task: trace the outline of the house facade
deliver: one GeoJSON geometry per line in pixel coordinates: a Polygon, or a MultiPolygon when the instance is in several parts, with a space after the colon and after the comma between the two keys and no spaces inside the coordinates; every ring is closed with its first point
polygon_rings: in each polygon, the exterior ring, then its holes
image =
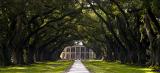
{"type": "Polygon", "coordinates": [[[83,60],[91,59],[95,59],[96,56],[92,49],[89,49],[82,45],[75,45],[73,46],[69,46],[65,47],[63,51],[60,56],[62,58],[60,59],[67,60],[74,60],[78,59],[83,60]]]}

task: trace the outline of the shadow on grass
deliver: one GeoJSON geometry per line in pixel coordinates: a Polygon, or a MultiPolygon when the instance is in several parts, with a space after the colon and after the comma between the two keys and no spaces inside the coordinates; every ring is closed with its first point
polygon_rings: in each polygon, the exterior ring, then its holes
{"type": "Polygon", "coordinates": [[[66,61],[59,61],[55,62],[43,62],[35,64],[34,64],[27,66],[16,66],[2,67],[0,69],[0,73],[60,73],[64,71],[71,63],[72,62],[66,61]]]}
{"type": "Polygon", "coordinates": [[[99,61],[88,61],[84,62],[84,63],[89,70],[93,73],[157,73],[155,72],[150,71],[153,69],[138,66],[134,66],[126,65],[118,63],[109,62],[99,61]]]}

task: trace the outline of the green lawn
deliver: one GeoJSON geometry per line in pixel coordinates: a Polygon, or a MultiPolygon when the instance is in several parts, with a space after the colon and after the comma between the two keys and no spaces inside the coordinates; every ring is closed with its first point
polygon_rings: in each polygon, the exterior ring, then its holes
{"type": "Polygon", "coordinates": [[[36,64],[34,64],[27,66],[16,66],[2,67],[0,69],[0,73],[61,73],[67,69],[70,65],[72,62],[73,61],[58,61],[54,62],[40,62],[36,64]]]}
{"type": "Polygon", "coordinates": [[[93,73],[157,73],[155,72],[151,72],[151,69],[150,68],[146,68],[137,66],[131,66],[118,63],[109,62],[99,61],[86,61],[84,62],[83,62],[88,69],[93,73]]]}

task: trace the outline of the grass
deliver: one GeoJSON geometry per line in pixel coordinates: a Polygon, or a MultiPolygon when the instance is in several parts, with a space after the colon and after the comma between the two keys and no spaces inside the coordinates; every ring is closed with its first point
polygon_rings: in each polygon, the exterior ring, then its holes
{"type": "Polygon", "coordinates": [[[85,61],[83,62],[86,67],[93,73],[157,73],[155,72],[150,71],[153,69],[138,66],[134,66],[126,65],[118,63],[100,61],[85,61]]]}
{"type": "Polygon", "coordinates": [[[28,66],[14,66],[4,67],[0,67],[0,73],[61,73],[65,71],[65,69],[66,69],[71,65],[72,61],[57,61],[55,62],[38,62],[37,64],[33,64],[28,66]]]}

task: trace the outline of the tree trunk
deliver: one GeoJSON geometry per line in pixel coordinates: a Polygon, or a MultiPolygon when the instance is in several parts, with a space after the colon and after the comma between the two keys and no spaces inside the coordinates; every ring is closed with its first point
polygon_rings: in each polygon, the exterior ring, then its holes
{"type": "Polygon", "coordinates": [[[155,35],[152,28],[151,27],[150,20],[147,14],[146,14],[144,18],[145,24],[146,25],[144,25],[147,33],[148,39],[149,37],[149,41],[150,43],[149,48],[151,51],[151,65],[154,65],[152,66],[156,65],[156,51],[157,51],[155,47],[154,49],[154,43],[155,35]]]}
{"type": "Polygon", "coordinates": [[[18,49],[17,47],[16,54],[15,52],[17,62],[15,63],[18,65],[24,65],[25,64],[24,61],[23,53],[24,53],[22,48],[18,49]]]}
{"type": "Polygon", "coordinates": [[[33,64],[35,62],[34,59],[35,52],[35,48],[29,47],[27,51],[27,64],[33,64]]]}
{"type": "Polygon", "coordinates": [[[0,46],[0,59],[1,63],[0,61],[0,66],[6,66],[11,65],[11,54],[8,47],[7,49],[6,46],[2,44],[0,46]]]}
{"type": "Polygon", "coordinates": [[[36,48],[35,55],[35,57],[36,61],[40,61],[40,56],[41,58],[40,52],[41,54],[41,49],[36,48]]]}
{"type": "Polygon", "coordinates": [[[5,61],[4,54],[3,50],[4,50],[0,45],[0,66],[5,66],[5,62],[4,59],[5,61]]]}
{"type": "Polygon", "coordinates": [[[12,49],[12,60],[14,64],[19,65],[24,65],[25,64],[23,54],[24,56],[23,52],[24,53],[22,48],[18,48],[18,47],[14,49],[12,49]]]}

